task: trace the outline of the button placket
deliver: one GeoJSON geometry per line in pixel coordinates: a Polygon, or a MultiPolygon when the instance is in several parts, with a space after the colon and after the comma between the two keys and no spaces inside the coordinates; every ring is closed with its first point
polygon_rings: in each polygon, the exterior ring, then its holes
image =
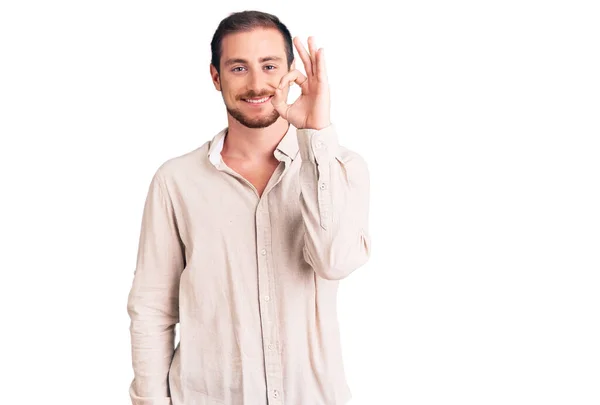
{"type": "Polygon", "coordinates": [[[265,384],[271,393],[268,399],[268,405],[282,404],[283,400],[283,371],[281,367],[281,361],[275,342],[279,340],[276,308],[273,301],[275,297],[273,270],[271,265],[272,257],[268,254],[271,250],[271,243],[270,214],[265,207],[267,200],[259,202],[260,208],[257,212],[257,240],[259,251],[258,270],[260,279],[259,282],[260,289],[259,296],[262,297],[260,305],[261,317],[261,326],[263,343],[265,348],[264,352],[265,374],[266,379],[265,384]]]}

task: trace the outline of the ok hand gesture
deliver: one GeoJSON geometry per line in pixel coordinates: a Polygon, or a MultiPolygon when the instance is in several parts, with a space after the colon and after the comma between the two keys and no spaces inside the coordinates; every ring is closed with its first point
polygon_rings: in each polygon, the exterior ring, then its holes
{"type": "Polygon", "coordinates": [[[295,68],[283,76],[271,102],[282,117],[298,129],[315,129],[319,130],[330,125],[330,96],[323,47],[316,50],[313,37],[308,38],[308,52],[296,36],[293,41],[302,61],[307,75],[305,76],[295,68]],[[301,94],[293,104],[287,105],[287,99],[289,88],[293,83],[297,83],[301,89],[301,94]]]}

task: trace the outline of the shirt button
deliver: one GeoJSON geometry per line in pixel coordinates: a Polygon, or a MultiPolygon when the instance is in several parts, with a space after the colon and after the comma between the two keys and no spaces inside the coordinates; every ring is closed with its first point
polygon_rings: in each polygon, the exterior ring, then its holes
{"type": "Polygon", "coordinates": [[[268,347],[270,350],[273,350],[274,346],[273,344],[269,344],[268,347]]]}
{"type": "Polygon", "coordinates": [[[280,395],[279,394],[277,390],[274,390],[273,393],[273,397],[276,398],[280,395]]]}
{"type": "Polygon", "coordinates": [[[321,183],[320,188],[321,190],[322,188],[322,190],[326,188],[326,187],[325,183],[321,183]]]}
{"type": "Polygon", "coordinates": [[[267,303],[270,299],[270,298],[268,295],[264,297],[265,301],[267,301],[267,303]]]}
{"type": "Polygon", "coordinates": [[[267,252],[266,249],[262,249],[261,252],[261,253],[263,256],[266,255],[267,252]]]}
{"type": "Polygon", "coordinates": [[[319,142],[316,143],[316,148],[320,149],[321,148],[323,147],[323,143],[319,141],[319,142]]]}

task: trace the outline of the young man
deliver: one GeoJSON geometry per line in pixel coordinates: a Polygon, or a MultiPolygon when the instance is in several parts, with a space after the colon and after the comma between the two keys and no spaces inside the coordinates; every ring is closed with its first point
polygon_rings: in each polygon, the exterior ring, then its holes
{"type": "Polygon", "coordinates": [[[343,405],[352,398],[345,377],[336,312],[336,295],[339,281],[367,262],[371,248],[368,230],[369,196],[369,174],[365,160],[358,154],[342,146],[329,116],[329,91],[323,49],[316,50],[311,36],[308,41],[308,51],[274,15],[253,11],[232,14],[221,22],[213,37],[210,71],[215,88],[221,92],[227,111],[227,126],[197,149],[164,162],[153,176],[144,208],[136,269],[128,300],[134,377],[129,390],[133,405],[343,405]],[[291,106],[286,103],[290,84],[299,84],[302,94],[291,106]],[[294,44],[305,67],[306,75],[295,69],[294,44]],[[175,324],[180,323],[180,341],[175,349],[175,324]]]}

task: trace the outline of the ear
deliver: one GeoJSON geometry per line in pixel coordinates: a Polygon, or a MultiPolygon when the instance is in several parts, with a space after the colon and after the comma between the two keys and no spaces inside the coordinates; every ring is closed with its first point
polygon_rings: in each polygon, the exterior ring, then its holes
{"type": "Polygon", "coordinates": [[[214,85],[216,90],[219,91],[221,91],[220,77],[219,74],[213,64],[211,62],[210,67],[210,74],[214,85]]]}

